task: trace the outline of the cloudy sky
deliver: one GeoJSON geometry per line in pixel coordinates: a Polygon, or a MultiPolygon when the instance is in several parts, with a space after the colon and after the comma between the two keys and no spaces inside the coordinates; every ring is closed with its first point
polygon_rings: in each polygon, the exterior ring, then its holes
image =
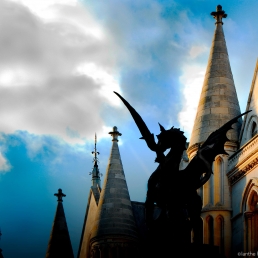
{"type": "Polygon", "coordinates": [[[0,244],[5,258],[27,257],[32,258],[45,256],[57,202],[53,194],[61,187],[67,196],[63,201],[74,252],[77,253],[91,180],[89,174],[93,165],[91,152],[94,147],[94,134],[97,132],[100,169],[104,175],[111,145],[111,139],[108,133],[115,124],[122,134],[120,141],[120,150],[131,198],[136,201],[144,201],[148,178],[155,168],[154,155],[139,138],[141,136],[126,109],[112,91],[117,91],[129,101],[142,116],[153,133],[159,134],[158,121],[166,128],[173,126],[182,128],[189,140],[204,76],[215,25],[210,13],[215,10],[217,4],[221,4],[228,15],[224,22],[224,29],[232,70],[242,112],[245,109],[258,52],[258,42],[257,19],[258,1],[229,0],[220,2],[199,0],[143,0],[139,1],[119,0],[92,1],[82,0],[0,0],[0,227],[3,235],[0,244]]]}

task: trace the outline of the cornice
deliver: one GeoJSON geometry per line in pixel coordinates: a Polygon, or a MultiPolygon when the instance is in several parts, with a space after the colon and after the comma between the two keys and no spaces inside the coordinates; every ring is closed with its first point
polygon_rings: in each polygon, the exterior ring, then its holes
{"type": "Polygon", "coordinates": [[[237,166],[234,170],[232,174],[232,171],[230,176],[229,174],[229,181],[231,185],[233,185],[247,174],[256,167],[257,167],[258,163],[258,157],[253,160],[252,161],[252,162],[247,164],[247,165],[240,169],[237,166]]]}
{"type": "Polygon", "coordinates": [[[202,208],[201,213],[202,211],[202,213],[210,211],[231,211],[233,210],[229,207],[222,205],[224,204],[218,203],[214,205],[213,205],[210,203],[206,205],[202,208]]]}
{"type": "Polygon", "coordinates": [[[249,141],[228,159],[228,172],[227,174],[229,179],[230,184],[233,185],[247,174],[252,170],[258,165],[258,135],[256,135],[249,141]]]}
{"type": "Polygon", "coordinates": [[[208,208],[204,208],[201,210],[201,214],[202,213],[213,211],[227,211],[231,212],[233,210],[228,208],[217,207],[213,206],[213,207],[208,208]]]}

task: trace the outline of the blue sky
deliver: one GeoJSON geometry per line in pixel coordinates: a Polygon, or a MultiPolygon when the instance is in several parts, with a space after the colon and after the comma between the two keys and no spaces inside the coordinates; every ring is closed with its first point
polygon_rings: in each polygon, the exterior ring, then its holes
{"type": "Polygon", "coordinates": [[[98,138],[99,164],[101,173],[105,174],[106,166],[112,142],[109,133],[113,126],[117,126],[122,135],[119,145],[131,199],[137,201],[144,201],[147,179],[157,166],[154,162],[155,156],[139,138],[140,134],[128,112],[112,91],[117,91],[134,106],[154,134],[159,134],[158,121],[166,128],[173,126],[182,128],[189,140],[205,72],[211,43],[215,27],[211,12],[215,11],[216,5],[221,4],[228,15],[224,22],[224,29],[231,65],[239,100],[241,111],[245,110],[248,95],[258,54],[257,1],[198,1],[180,0],[158,1],[150,0],[132,1],[110,0],[106,1],[46,0],[0,0],[0,226],[3,235],[0,244],[5,258],[26,257],[45,257],[46,250],[57,203],[54,195],[60,187],[67,196],[64,199],[64,206],[75,256],[77,253],[91,180],[89,173],[93,166],[91,152],[94,147],[94,136],[96,131],[98,138]]]}

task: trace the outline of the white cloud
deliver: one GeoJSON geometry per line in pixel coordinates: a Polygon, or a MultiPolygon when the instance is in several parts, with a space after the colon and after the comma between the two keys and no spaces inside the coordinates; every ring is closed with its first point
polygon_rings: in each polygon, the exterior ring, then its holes
{"type": "Polygon", "coordinates": [[[105,126],[101,113],[103,104],[113,105],[118,101],[112,91],[119,91],[119,85],[115,71],[116,63],[116,56],[111,52],[114,48],[111,37],[97,23],[86,9],[75,1],[9,1],[0,0],[0,90],[1,94],[0,111],[1,122],[0,131],[7,133],[11,133],[17,130],[22,130],[37,134],[53,134],[73,143],[82,143],[85,138],[92,138],[95,132],[101,132],[105,126]],[[83,71],[75,73],[84,64],[83,71]],[[44,16],[43,9],[48,11],[48,16],[44,16]]]}
{"type": "Polygon", "coordinates": [[[197,45],[193,46],[190,49],[189,53],[191,58],[193,58],[193,59],[204,53],[208,50],[208,47],[204,45],[200,45],[196,46],[197,45]]]}
{"type": "Polygon", "coordinates": [[[121,102],[113,92],[114,91],[119,92],[120,88],[118,83],[115,79],[114,76],[109,73],[100,67],[98,67],[93,63],[86,63],[78,66],[75,72],[79,74],[83,74],[93,79],[96,83],[101,85],[101,89],[100,94],[109,101],[111,105],[116,105],[116,106],[121,104],[121,102]]]}
{"type": "Polygon", "coordinates": [[[33,13],[43,18],[49,18],[53,16],[53,13],[51,13],[51,7],[58,5],[65,5],[76,6],[78,1],[76,0],[43,0],[45,1],[39,0],[10,0],[12,1],[23,5],[30,9],[33,13]]]}
{"type": "Polygon", "coordinates": [[[10,164],[9,163],[6,159],[2,154],[1,152],[0,155],[0,174],[8,172],[11,168],[10,164]]]}
{"type": "Polygon", "coordinates": [[[180,122],[180,127],[184,129],[186,135],[191,135],[192,128],[193,126],[199,99],[204,78],[205,71],[206,67],[204,66],[199,65],[195,65],[191,64],[193,65],[185,65],[182,70],[183,70],[183,74],[180,78],[180,81],[183,87],[182,91],[183,95],[183,103],[184,101],[183,109],[179,112],[178,116],[179,124],[180,122]]]}

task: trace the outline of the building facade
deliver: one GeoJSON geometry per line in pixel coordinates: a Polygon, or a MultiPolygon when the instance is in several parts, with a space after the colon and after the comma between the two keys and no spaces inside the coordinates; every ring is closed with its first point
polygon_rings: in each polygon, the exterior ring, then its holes
{"type": "MultiPolygon", "coordinates": [[[[206,184],[198,190],[203,200],[203,206],[201,215],[203,220],[203,243],[219,246],[221,255],[223,254],[227,257],[235,257],[250,255],[256,256],[258,249],[258,218],[257,214],[258,188],[258,168],[256,168],[258,163],[257,154],[258,147],[257,128],[258,119],[257,116],[258,83],[257,78],[258,64],[256,66],[247,104],[246,111],[253,110],[244,116],[243,121],[239,121],[227,135],[229,140],[224,147],[228,155],[221,155],[217,156],[213,164],[213,169],[214,173],[206,184]]],[[[203,143],[210,133],[211,133],[228,121],[240,114],[240,110],[227,50],[223,29],[223,24],[222,19],[227,17],[221,6],[217,6],[217,11],[210,14],[216,19],[214,37],[212,43],[206,72],[194,125],[187,153],[190,161],[195,154],[199,144],[203,143]]]]}
{"type": "MultiPolygon", "coordinates": [[[[208,182],[199,189],[198,193],[202,197],[203,205],[201,216],[203,221],[203,243],[218,246],[221,254],[228,258],[232,257],[247,256],[243,254],[250,252],[254,253],[258,251],[258,139],[257,131],[258,119],[258,62],[254,74],[246,109],[251,111],[236,123],[227,135],[229,140],[225,145],[225,149],[228,155],[218,155],[214,161],[213,168],[214,173],[208,182]]],[[[78,255],[79,258],[93,257],[137,257],[143,244],[146,231],[144,220],[144,203],[131,202],[128,190],[117,143],[120,134],[115,126],[111,134],[113,141],[108,165],[102,190],[100,185],[99,174],[96,160],[92,173],[92,186],[90,190],[78,255]]],[[[186,154],[182,159],[182,169],[186,166],[196,153],[198,146],[204,142],[210,134],[231,119],[241,114],[237,95],[229,60],[223,28],[223,19],[228,17],[219,4],[216,11],[210,14],[215,18],[215,30],[204,80],[193,129],[186,154]]]]}

